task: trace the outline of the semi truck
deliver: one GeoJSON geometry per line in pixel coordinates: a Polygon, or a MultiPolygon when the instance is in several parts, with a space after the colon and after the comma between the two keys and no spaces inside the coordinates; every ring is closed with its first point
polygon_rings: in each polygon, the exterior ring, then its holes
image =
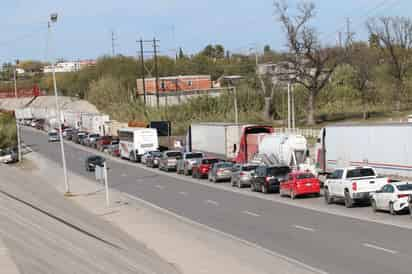
{"type": "Polygon", "coordinates": [[[412,178],[412,123],[386,123],[384,124],[370,124],[366,125],[358,124],[351,124],[327,126],[321,130],[316,146],[316,163],[319,174],[332,172],[336,169],[348,166],[359,166],[366,165],[372,167],[380,174],[412,178]]]}
{"type": "Polygon", "coordinates": [[[82,113],[81,116],[81,129],[90,133],[94,133],[99,134],[102,136],[106,135],[105,128],[106,130],[106,125],[110,120],[109,115],[100,114],[92,113],[82,113]]]}
{"type": "Polygon", "coordinates": [[[188,132],[187,139],[187,149],[190,151],[203,152],[210,156],[220,157],[225,159],[234,161],[238,163],[245,163],[252,159],[258,148],[258,145],[262,137],[273,132],[272,126],[260,125],[237,124],[231,123],[197,123],[191,125],[188,132]]]}

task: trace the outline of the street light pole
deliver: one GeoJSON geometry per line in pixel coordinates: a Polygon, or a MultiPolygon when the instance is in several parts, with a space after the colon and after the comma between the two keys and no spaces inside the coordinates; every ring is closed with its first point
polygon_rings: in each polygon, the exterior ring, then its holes
{"type": "MultiPolygon", "coordinates": [[[[56,108],[57,120],[59,124],[58,127],[60,143],[62,157],[63,171],[65,187],[65,196],[69,196],[71,195],[70,190],[70,186],[69,186],[67,170],[65,152],[64,148],[64,144],[62,130],[62,124],[60,108],[58,100],[58,96],[56,79],[55,68],[55,63],[53,59],[52,62],[52,72],[53,84],[55,100],[56,108]]],[[[48,26],[49,34],[49,38],[51,35],[51,23],[53,23],[57,22],[58,15],[56,14],[51,14],[50,19],[48,26]]]]}
{"type": "MultiPolygon", "coordinates": [[[[17,141],[18,149],[17,147],[18,153],[18,162],[21,162],[22,158],[21,149],[21,142],[20,127],[19,122],[16,118],[16,125],[17,137],[17,141]]],[[[14,71],[14,88],[15,96],[17,99],[18,95],[17,86],[17,81],[16,68],[15,66],[14,71]]],[[[16,67],[17,65],[18,61],[16,61],[16,67]]]]}
{"type": "Polygon", "coordinates": [[[238,125],[239,121],[238,115],[238,111],[237,96],[237,91],[236,86],[231,87],[233,88],[234,98],[234,103],[235,119],[235,124],[238,125]]]}

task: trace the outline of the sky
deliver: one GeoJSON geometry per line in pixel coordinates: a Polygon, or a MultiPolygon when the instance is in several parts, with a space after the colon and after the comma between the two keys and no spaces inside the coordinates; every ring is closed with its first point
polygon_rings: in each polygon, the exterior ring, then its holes
{"type": "MultiPolygon", "coordinates": [[[[115,49],[117,54],[136,56],[138,48],[137,39],[159,39],[160,55],[174,55],[175,49],[181,47],[187,55],[196,53],[209,44],[221,44],[231,52],[248,53],[254,46],[261,50],[266,43],[276,50],[285,51],[285,36],[274,14],[273,0],[149,0],[36,0],[2,0],[0,12],[1,24],[0,49],[0,63],[21,60],[31,59],[49,61],[55,58],[63,58],[68,60],[93,59],[103,55],[111,54],[112,48],[111,32],[115,32],[115,49]],[[49,14],[58,12],[59,18],[48,34],[47,25],[49,14]]],[[[352,30],[356,33],[355,40],[367,40],[367,32],[364,24],[368,17],[379,16],[411,16],[412,0],[313,0],[316,6],[316,17],[311,23],[319,32],[322,42],[326,44],[336,43],[339,31],[344,31],[346,19],[350,18],[352,30]]],[[[293,10],[299,0],[285,0],[293,10]]]]}

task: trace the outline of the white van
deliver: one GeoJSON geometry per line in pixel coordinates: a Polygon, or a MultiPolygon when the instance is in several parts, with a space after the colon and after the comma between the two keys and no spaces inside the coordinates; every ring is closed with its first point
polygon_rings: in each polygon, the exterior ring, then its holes
{"type": "Polygon", "coordinates": [[[120,153],[120,157],[134,161],[139,161],[144,153],[157,150],[159,146],[158,141],[157,130],[149,128],[124,128],[118,130],[119,142],[120,153]]]}

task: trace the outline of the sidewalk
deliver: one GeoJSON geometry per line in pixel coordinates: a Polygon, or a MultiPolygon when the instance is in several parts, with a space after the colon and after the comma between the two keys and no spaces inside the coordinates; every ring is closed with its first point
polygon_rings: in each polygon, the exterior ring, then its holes
{"type": "MultiPolygon", "coordinates": [[[[111,190],[110,194],[111,206],[106,208],[104,186],[80,176],[70,173],[69,176],[71,188],[75,196],[68,198],[84,208],[110,222],[129,234],[133,238],[143,243],[151,250],[158,254],[166,261],[178,268],[182,273],[193,274],[199,273],[228,274],[232,273],[241,274],[254,274],[275,273],[288,274],[313,273],[282,258],[269,253],[262,249],[237,240],[225,235],[172,215],[165,211],[123,193],[111,190]]],[[[42,157],[36,153],[32,153],[25,158],[29,160],[28,172],[34,172],[37,176],[41,176],[61,193],[64,193],[64,185],[62,180],[54,178],[61,178],[61,169],[56,164],[42,157]],[[31,167],[31,163],[36,163],[36,168],[31,167]]],[[[116,178],[111,178],[113,184],[116,178]]]]}

